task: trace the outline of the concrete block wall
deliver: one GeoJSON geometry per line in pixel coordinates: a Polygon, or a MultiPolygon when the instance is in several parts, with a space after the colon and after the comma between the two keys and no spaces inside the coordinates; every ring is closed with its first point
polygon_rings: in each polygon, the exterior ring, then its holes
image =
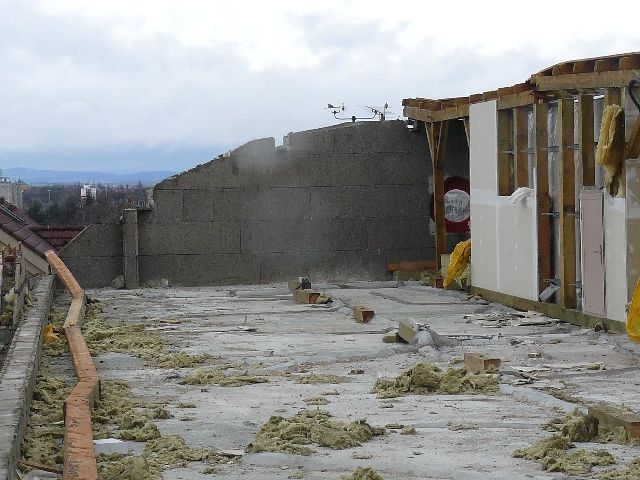
{"type": "MultiPolygon", "coordinates": [[[[257,283],[285,280],[289,276],[308,274],[317,280],[379,279],[388,277],[384,264],[392,262],[435,258],[434,241],[429,229],[429,181],[431,166],[424,132],[410,132],[401,121],[353,123],[289,134],[277,148],[273,138],[254,140],[209,162],[169,178],[155,186],[153,193],[153,209],[137,211],[137,262],[140,285],[158,284],[164,279],[175,285],[257,283]]],[[[115,277],[123,273],[123,231],[119,215],[114,215],[100,225],[92,225],[61,251],[60,255],[81,284],[89,288],[109,285],[115,277]]]]}
{"type": "Polygon", "coordinates": [[[431,170],[424,133],[416,134],[407,130],[402,121],[349,124],[289,134],[279,148],[271,138],[252,141],[226,155],[170,178],[154,187],[154,211],[139,213],[139,274],[142,285],[165,279],[176,285],[255,283],[283,280],[292,275],[310,274],[315,279],[383,278],[388,275],[385,269],[386,262],[434,258],[433,238],[428,229],[428,180],[431,170]]]}

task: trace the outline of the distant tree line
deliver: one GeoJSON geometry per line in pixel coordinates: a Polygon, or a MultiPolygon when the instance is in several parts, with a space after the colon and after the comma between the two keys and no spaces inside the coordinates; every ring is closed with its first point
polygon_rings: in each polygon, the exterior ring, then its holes
{"type": "Polygon", "coordinates": [[[81,197],[81,184],[69,185],[32,186],[22,195],[27,215],[41,225],[87,225],[101,220],[116,206],[126,204],[140,206],[144,204],[146,197],[146,187],[140,183],[134,186],[106,186],[99,184],[95,186],[97,190],[96,198],[89,196],[82,202],[81,197]]]}

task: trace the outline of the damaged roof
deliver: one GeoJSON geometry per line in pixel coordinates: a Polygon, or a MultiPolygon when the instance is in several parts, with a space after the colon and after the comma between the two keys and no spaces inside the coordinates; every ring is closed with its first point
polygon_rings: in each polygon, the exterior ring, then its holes
{"type": "Polygon", "coordinates": [[[485,92],[462,97],[434,99],[422,98],[407,98],[402,101],[405,116],[417,120],[434,122],[469,116],[469,105],[496,99],[499,109],[530,105],[546,98],[555,96],[553,92],[566,91],[572,93],[593,91],[598,89],[627,86],[632,78],[640,77],[640,51],[620,54],[566,61],[553,65],[533,74],[525,82],[485,92]]]}
{"type": "Polygon", "coordinates": [[[11,236],[17,241],[20,241],[27,248],[44,258],[44,252],[51,249],[57,250],[52,245],[35,231],[36,228],[40,227],[36,222],[23,212],[13,205],[8,203],[0,199],[0,229],[11,236]]]}

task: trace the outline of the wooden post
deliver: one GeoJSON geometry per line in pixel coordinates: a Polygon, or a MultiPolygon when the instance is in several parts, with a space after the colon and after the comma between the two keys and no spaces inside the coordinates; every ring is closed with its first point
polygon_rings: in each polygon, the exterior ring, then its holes
{"type": "Polygon", "coordinates": [[[551,239],[551,217],[543,214],[550,212],[549,180],[548,169],[548,104],[543,103],[533,105],[533,113],[535,125],[535,146],[534,150],[536,170],[536,192],[538,247],[538,280],[540,293],[547,285],[544,280],[551,278],[551,254],[552,250],[551,239]]]}
{"type": "Polygon", "coordinates": [[[467,142],[468,147],[470,148],[470,122],[469,117],[463,117],[462,121],[463,120],[465,131],[467,142]]]}
{"type": "Polygon", "coordinates": [[[576,308],[577,301],[576,290],[576,251],[575,228],[575,173],[574,146],[574,102],[572,98],[559,100],[558,105],[558,126],[560,132],[559,163],[560,209],[559,215],[560,237],[560,287],[559,293],[560,303],[564,308],[576,308]]]}
{"type": "Polygon", "coordinates": [[[529,187],[528,156],[528,112],[526,107],[518,107],[513,109],[514,141],[514,153],[515,187],[529,187]]]}
{"type": "Polygon", "coordinates": [[[446,227],[444,215],[444,161],[448,128],[448,121],[432,123],[427,125],[427,134],[433,169],[434,207],[434,218],[436,229],[435,239],[437,268],[440,269],[441,265],[441,260],[440,256],[446,252],[446,227]]]}
{"type": "Polygon", "coordinates": [[[595,186],[595,163],[594,140],[594,110],[593,97],[590,95],[579,95],[578,100],[578,117],[579,151],[582,168],[582,186],[595,186]]]}

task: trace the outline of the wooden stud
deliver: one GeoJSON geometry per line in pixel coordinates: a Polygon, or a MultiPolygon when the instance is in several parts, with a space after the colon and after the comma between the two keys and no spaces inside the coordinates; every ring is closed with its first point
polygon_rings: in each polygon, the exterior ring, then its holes
{"type": "Polygon", "coordinates": [[[549,181],[548,172],[548,104],[542,103],[533,105],[533,112],[535,128],[535,146],[534,150],[536,170],[536,191],[538,247],[538,280],[540,293],[547,286],[545,279],[551,278],[551,254],[552,250],[551,237],[551,217],[543,214],[550,211],[549,181]]]}
{"type": "Polygon", "coordinates": [[[621,101],[622,97],[622,93],[620,88],[609,88],[605,90],[605,100],[604,98],[605,105],[622,105],[621,101]]]}
{"type": "Polygon", "coordinates": [[[464,125],[467,142],[467,145],[470,149],[470,123],[469,118],[468,116],[462,118],[464,125]]]}
{"type": "Polygon", "coordinates": [[[529,162],[528,147],[528,111],[526,107],[513,108],[514,128],[514,155],[515,187],[529,187],[529,175],[528,166],[529,162]]]}
{"type": "Polygon", "coordinates": [[[511,110],[498,110],[497,115],[498,169],[497,175],[498,181],[498,195],[503,196],[507,196],[513,194],[513,178],[512,174],[513,156],[513,114],[511,110]]]}
{"type": "Polygon", "coordinates": [[[627,151],[625,157],[628,159],[634,159],[640,157],[640,114],[636,119],[630,133],[629,141],[627,147],[627,151]]]}
{"type": "Polygon", "coordinates": [[[594,139],[594,104],[592,95],[580,95],[578,98],[578,131],[579,139],[578,139],[580,159],[582,168],[582,186],[595,186],[595,162],[594,139]]]}
{"type": "Polygon", "coordinates": [[[559,237],[561,258],[559,268],[561,282],[559,293],[560,304],[566,308],[576,308],[577,301],[576,290],[576,272],[575,207],[575,178],[574,141],[574,103],[572,99],[563,99],[558,102],[558,126],[560,133],[560,144],[558,160],[559,164],[558,175],[559,173],[558,184],[560,188],[560,215],[559,219],[560,231],[559,237]]]}
{"type": "Polygon", "coordinates": [[[444,215],[444,160],[449,121],[427,124],[427,133],[432,162],[433,172],[434,206],[434,219],[436,227],[435,243],[436,249],[436,261],[437,269],[441,268],[441,260],[440,256],[446,252],[446,227],[444,215]]]}

